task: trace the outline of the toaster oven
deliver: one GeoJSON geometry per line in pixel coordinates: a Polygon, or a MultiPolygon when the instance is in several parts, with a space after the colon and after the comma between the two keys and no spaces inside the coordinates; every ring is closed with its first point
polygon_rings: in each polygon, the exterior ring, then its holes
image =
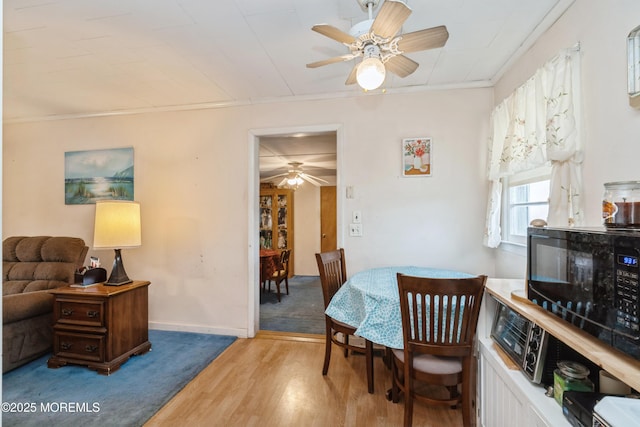
{"type": "Polygon", "coordinates": [[[519,367],[528,379],[535,383],[543,383],[547,385],[552,382],[552,372],[545,374],[547,364],[546,363],[547,349],[550,336],[540,327],[501,302],[497,301],[496,311],[491,331],[491,337],[499,346],[519,367]]]}

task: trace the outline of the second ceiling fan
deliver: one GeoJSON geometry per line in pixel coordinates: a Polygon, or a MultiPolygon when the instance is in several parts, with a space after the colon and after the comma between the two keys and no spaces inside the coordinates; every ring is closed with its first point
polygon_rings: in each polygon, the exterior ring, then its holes
{"type": "Polygon", "coordinates": [[[261,179],[261,182],[270,182],[277,178],[283,177],[279,184],[276,186],[281,187],[290,188],[295,190],[305,181],[306,181],[316,186],[320,186],[324,184],[328,184],[328,181],[315,176],[313,176],[303,172],[302,167],[303,163],[299,162],[289,162],[288,164],[290,167],[288,172],[268,177],[261,179]]]}
{"type": "Polygon", "coordinates": [[[445,26],[440,26],[421,30],[401,35],[397,34],[406,20],[412,12],[410,8],[401,1],[389,0],[384,1],[377,16],[373,20],[373,8],[378,4],[380,0],[357,0],[361,5],[367,8],[369,15],[369,19],[354,25],[348,33],[328,24],[313,25],[312,30],[326,36],[343,44],[349,48],[351,53],[307,64],[307,68],[313,68],[363,57],[362,61],[354,66],[345,83],[347,85],[358,83],[364,90],[372,90],[378,88],[384,81],[387,70],[402,78],[412,74],[420,65],[403,54],[407,53],[443,47],[450,36],[445,26]]]}

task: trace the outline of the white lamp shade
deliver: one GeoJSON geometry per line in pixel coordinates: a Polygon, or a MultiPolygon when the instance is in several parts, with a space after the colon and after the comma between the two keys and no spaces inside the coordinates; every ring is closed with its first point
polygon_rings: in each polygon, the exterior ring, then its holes
{"type": "Polygon", "coordinates": [[[386,74],[386,70],[381,60],[376,57],[370,57],[363,60],[358,67],[356,77],[358,83],[364,90],[373,90],[378,88],[384,82],[386,74]]]}
{"type": "Polygon", "coordinates": [[[93,248],[98,249],[118,249],[136,247],[141,246],[141,236],[140,205],[138,202],[124,201],[110,201],[96,201],[93,248]]]}

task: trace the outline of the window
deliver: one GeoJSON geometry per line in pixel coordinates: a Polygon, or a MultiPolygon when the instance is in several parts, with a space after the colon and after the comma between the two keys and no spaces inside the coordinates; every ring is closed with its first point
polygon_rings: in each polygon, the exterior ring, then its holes
{"type": "Polygon", "coordinates": [[[549,208],[550,174],[550,168],[545,167],[530,171],[517,174],[504,179],[503,209],[502,240],[511,243],[526,245],[527,228],[533,219],[542,219],[547,220],[549,208]]]}

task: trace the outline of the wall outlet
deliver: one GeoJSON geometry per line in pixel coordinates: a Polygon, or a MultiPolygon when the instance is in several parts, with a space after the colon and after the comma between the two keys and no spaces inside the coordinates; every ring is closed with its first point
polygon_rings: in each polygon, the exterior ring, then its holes
{"type": "Polygon", "coordinates": [[[361,211],[353,211],[352,216],[352,223],[358,224],[362,222],[361,213],[361,211]]]}
{"type": "Polygon", "coordinates": [[[358,237],[362,236],[362,224],[358,223],[351,223],[350,226],[350,236],[353,236],[358,237]]]}

